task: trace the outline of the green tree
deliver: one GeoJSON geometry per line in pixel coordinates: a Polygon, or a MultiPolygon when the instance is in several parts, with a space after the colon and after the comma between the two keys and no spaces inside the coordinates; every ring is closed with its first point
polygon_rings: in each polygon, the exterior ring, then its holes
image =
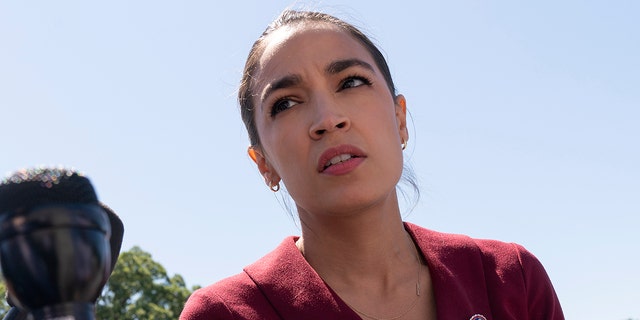
{"type": "Polygon", "coordinates": [[[4,297],[6,296],[6,290],[7,290],[5,282],[1,278],[0,280],[0,319],[4,318],[5,314],[6,315],[10,308],[4,297]]]}
{"type": "Polygon", "coordinates": [[[190,291],[186,286],[184,280],[180,275],[168,276],[164,267],[152,259],[150,254],[136,246],[128,251],[121,253],[115,268],[97,303],[97,319],[141,319],[150,320],[177,319],[184,303],[193,290],[199,287],[193,287],[190,291]]]}

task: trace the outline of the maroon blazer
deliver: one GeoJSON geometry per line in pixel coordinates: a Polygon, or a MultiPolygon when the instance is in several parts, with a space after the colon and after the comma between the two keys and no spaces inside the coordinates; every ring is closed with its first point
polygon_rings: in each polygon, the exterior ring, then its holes
{"type": "MultiPolygon", "coordinates": [[[[478,313],[489,320],[559,320],[564,318],[558,299],[546,272],[540,262],[530,253],[520,245],[490,240],[479,240],[460,235],[441,233],[422,228],[410,223],[405,223],[405,227],[419,247],[428,264],[434,289],[438,320],[467,320],[478,313]]],[[[333,290],[326,284],[306,261],[295,245],[296,237],[288,237],[273,251],[254,263],[246,267],[243,272],[196,291],[190,296],[180,317],[181,320],[223,319],[288,319],[323,320],[330,319],[361,320],[359,316],[347,306],[333,290]]]]}

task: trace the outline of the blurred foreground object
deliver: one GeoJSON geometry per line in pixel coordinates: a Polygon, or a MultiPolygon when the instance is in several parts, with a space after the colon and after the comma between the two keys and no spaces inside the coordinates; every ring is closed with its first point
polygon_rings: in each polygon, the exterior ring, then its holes
{"type": "Polygon", "coordinates": [[[0,184],[0,263],[7,286],[7,301],[14,307],[4,319],[57,319],[74,320],[95,319],[95,303],[110,275],[118,258],[123,235],[123,223],[113,211],[98,201],[94,188],[86,177],[71,170],[48,168],[38,168],[15,172],[0,184]]]}

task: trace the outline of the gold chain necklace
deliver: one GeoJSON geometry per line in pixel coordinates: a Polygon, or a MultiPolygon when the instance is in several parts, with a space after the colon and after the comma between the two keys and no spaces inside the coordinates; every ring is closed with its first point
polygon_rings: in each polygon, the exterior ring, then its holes
{"type": "Polygon", "coordinates": [[[366,313],[361,311],[350,304],[343,299],[344,302],[352,309],[359,314],[364,316],[367,318],[375,320],[395,320],[399,319],[403,317],[407,314],[414,308],[418,301],[420,297],[421,290],[420,279],[420,274],[422,270],[422,265],[421,260],[419,257],[418,250],[415,244],[409,235],[407,233],[407,238],[412,244],[418,264],[418,272],[416,284],[416,297],[408,308],[400,314],[396,316],[388,318],[379,318],[366,313]]]}

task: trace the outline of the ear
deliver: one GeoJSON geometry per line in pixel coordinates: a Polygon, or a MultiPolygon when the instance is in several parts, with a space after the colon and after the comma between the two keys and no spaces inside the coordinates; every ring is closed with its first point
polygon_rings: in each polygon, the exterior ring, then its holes
{"type": "Polygon", "coordinates": [[[256,164],[260,173],[264,178],[266,184],[270,187],[280,182],[280,178],[273,168],[269,163],[261,150],[254,146],[250,146],[247,151],[249,156],[256,164]]]}
{"type": "Polygon", "coordinates": [[[400,136],[406,143],[409,137],[408,134],[408,130],[406,124],[406,98],[400,94],[395,97],[395,101],[396,117],[400,136]]]}

